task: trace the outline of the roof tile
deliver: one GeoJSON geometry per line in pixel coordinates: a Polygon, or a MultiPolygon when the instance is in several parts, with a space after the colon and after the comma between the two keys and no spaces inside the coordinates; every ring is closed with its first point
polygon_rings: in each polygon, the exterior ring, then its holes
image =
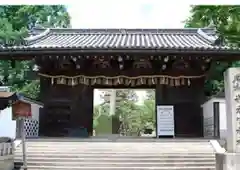
{"type": "Polygon", "coordinates": [[[164,49],[205,50],[209,50],[230,49],[225,46],[218,46],[213,43],[217,38],[215,31],[212,29],[206,29],[188,28],[186,29],[49,29],[45,30],[43,29],[39,29],[33,30],[32,37],[27,38],[27,46],[20,47],[26,49],[57,48],[77,48],[85,50],[92,49],[164,49]]]}

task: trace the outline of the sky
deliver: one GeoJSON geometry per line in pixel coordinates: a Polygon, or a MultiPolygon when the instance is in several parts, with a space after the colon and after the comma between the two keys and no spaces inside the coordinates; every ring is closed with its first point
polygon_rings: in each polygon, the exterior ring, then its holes
{"type": "Polygon", "coordinates": [[[171,3],[164,3],[160,0],[127,0],[129,1],[121,0],[90,0],[86,1],[81,1],[76,5],[68,5],[68,11],[71,17],[71,23],[73,28],[181,28],[185,25],[181,23],[189,17],[190,4],[186,3],[179,3],[175,5],[171,3]]]}
{"type": "MultiPolygon", "coordinates": [[[[183,28],[184,26],[183,21],[189,17],[190,13],[190,3],[180,3],[173,5],[173,3],[167,3],[160,0],[127,0],[129,1],[121,0],[89,0],[87,1],[81,1],[77,4],[67,6],[67,9],[70,15],[71,19],[71,24],[73,28],[183,28]]],[[[94,90],[94,105],[101,103],[99,90],[94,90]]],[[[144,98],[145,94],[144,89],[140,91],[136,91],[140,99],[140,104],[144,98]]]]}

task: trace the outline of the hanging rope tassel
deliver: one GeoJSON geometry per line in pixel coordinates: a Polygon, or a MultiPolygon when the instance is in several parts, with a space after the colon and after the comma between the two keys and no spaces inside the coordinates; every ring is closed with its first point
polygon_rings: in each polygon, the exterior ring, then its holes
{"type": "Polygon", "coordinates": [[[164,84],[172,86],[178,86],[187,84],[189,87],[191,84],[191,80],[204,77],[206,75],[192,76],[184,76],[174,77],[166,75],[160,75],[140,76],[135,77],[123,76],[125,75],[111,77],[103,76],[89,76],[81,75],[70,77],[71,76],[58,75],[54,76],[40,73],[38,74],[43,77],[50,78],[51,80],[51,84],[54,84],[55,80],[57,84],[65,84],[72,85],[83,84],[87,85],[102,84],[108,85],[115,84],[113,85],[121,84],[125,84],[126,86],[130,85],[133,86],[142,84],[146,84],[150,85],[155,84],[161,83],[159,84],[164,84]]]}
{"type": "Polygon", "coordinates": [[[92,79],[91,82],[92,85],[96,84],[96,79],[92,79]]]}
{"type": "Polygon", "coordinates": [[[53,86],[54,82],[54,78],[51,78],[51,83],[53,86]]]}
{"type": "Polygon", "coordinates": [[[179,79],[175,79],[175,86],[179,86],[180,84],[180,80],[179,79]]]}
{"type": "Polygon", "coordinates": [[[57,84],[61,84],[61,78],[57,78],[57,84]]]}
{"type": "Polygon", "coordinates": [[[180,78],[182,79],[179,81],[181,81],[181,85],[185,85],[185,81],[184,78],[180,78]]]}
{"type": "Polygon", "coordinates": [[[168,85],[169,83],[169,78],[166,78],[165,80],[165,84],[168,85]]]}
{"type": "Polygon", "coordinates": [[[170,79],[170,86],[174,86],[174,80],[172,79],[170,79]]]}
{"type": "Polygon", "coordinates": [[[129,80],[131,81],[130,85],[131,83],[131,86],[135,86],[135,80],[129,80]]]}
{"type": "Polygon", "coordinates": [[[191,84],[191,82],[189,78],[188,80],[188,86],[192,85],[191,84]]]}

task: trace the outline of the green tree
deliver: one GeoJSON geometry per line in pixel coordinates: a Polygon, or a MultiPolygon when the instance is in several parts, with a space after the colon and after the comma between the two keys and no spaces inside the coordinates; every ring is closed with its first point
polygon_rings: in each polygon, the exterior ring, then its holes
{"type": "Polygon", "coordinates": [[[112,90],[104,90],[104,95],[101,96],[104,101],[102,105],[101,106],[101,110],[98,105],[95,111],[96,113],[95,115],[99,113],[100,109],[101,111],[102,117],[106,118],[106,114],[107,114],[109,118],[113,121],[111,125],[106,125],[109,126],[113,126],[112,128],[116,130],[120,133],[124,135],[129,135],[135,133],[132,131],[136,131],[135,125],[136,123],[137,118],[139,118],[140,113],[135,113],[138,108],[135,103],[138,99],[137,95],[136,94],[133,90],[122,89],[118,89],[117,91],[116,89],[116,98],[115,111],[115,115],[110,115],[110,103],[111,105],[110,98],[111,93],[112,95],[112,90]],[[138,116],[137,117],[134,115],[138,114],[138,116]]]}
{"type": "MultiPolygon", "coordinates": [[[[118,119],[120,123],[118,129],[119,129],[119,133],[125,136],[136,136],[140,135],[140,132],[143,132],[145,128],[150,128],[154,130],[155,128],[155,109],[154,90],[151,90],[147,91],[147,95],[149,92],[149,94],[144,102],[145,103],[141,105],[135,104],[138,100],[138,98],[134,90],[130,90],[124,89],[125,90],[120,89],[116,90],[116,107],[115,116],[112,116],[118,119]]],[[[95,106],[95,111],[94,113],[95,117],[99,117],[99,110],[106,118],[106,115],[111,116],[109,113],[110,97],[111,91],[106,90],[105,93],[106,94],[101,97],[105,100],[104,101],[102,105],[95,106]],[[98,108],[101,107],[101,109],[98,108]]],[[[95,121],[97,125],[99,123],[95,121]]]]}
{"type": "Polygon", "coordinates": [[[147,128],[155,129],[156,121],[155,105],[155,100],[151,99],[152,100],[145,100],[144,103],[141,108],[142,110],[142,117],[141,115],[142,122],[144,125],[148,125],[149,127],[147,128]]]}
{"type": "MultiPolygon", "coordinates": [[[[231,5],[224,6],[218,5],[198,5],[191,7],[191,15],[186,21],[186,27],[192,27],[199,28],[206,27],[211,28],[215,28],[218,34],[220,39],[224,41],[227,45],[235,47],[240,47],[240,6],[238,5],[235,6],[231,5]]],[[[209,78],[206,82],[206,91],[208,95],[212,95],[222,90],[224,86],[223,79],[223,73],[228,67],[233,66],[239,66],[239,62],[233,62],[235,63],[229,62],[216,62],[212,64],[209,78]]]]}
{"type": "Polygon", "coordinates": [[[233,46],[240,47],[240,35],[239,37],[240,29],[240,6],[238,5],[223,5],[200,5],[196,6],[192,6],[191,11],[191,16],[186,22],[186,27],[209,27],[216,28],[217,31],[220,37],[224,38],[224,39],[228,44],[229,45],[233,46]]]}
{"type": "Polygon", "coordinates": [[[147,100],[155,100],[155,90],[153,89],[148,89],[147,91],[146,89],[146,94],[147,100]]]}
{"type": "MultiPolygon", "coordinates": [[[[0,44],[4,46],[18,45],[23,43],[23,37],[26,37],[28,33],[32,28],[37,27],[45,27],[43,28],[52,27],[70,27],[70,18],[68,13],[63,5],[57,5],[49,6],[39,5],[35,6],[27,5],[16,5],[14,6],[10,5],[5,6],[0,6],[0,44]]],[[[37,98],[39,91],[39,80],[29,80],[25,73],[32,71],[33,63],[32,61],[15,61],[17,62],[9,61],[0,61],[0,76],[1,74],[0,80],[6,85],[11,86],[13,91],[21,92],[27,96],[33,98],[37,98]]]]}
{"type": "Polygon", "coordinates": [[[103,126],[99,124],[102,123],[104,123],[103,127],[104,125],[104,127],[99,130],[106,130],[104,129],[109,128],[108,126],[110,125],[104,120],[102,120],[107,118],[108,120],[109,114],[109,106],[105,104],[100,104],[95,106],[94,105],[94,110],[93,125],[93,129],[97,129],[99,126],[103,126]]]}
{"type": "Polygon", "coordinates": [[[142,122],[141,124],[141,108],[133,101],[128,99],[124,99],[120,101],[119,101],[117,105],[116,112],[116,117],[117,115],[120,121],[119,133],[125,136],[136,136],[140,134],[142,122]]]}

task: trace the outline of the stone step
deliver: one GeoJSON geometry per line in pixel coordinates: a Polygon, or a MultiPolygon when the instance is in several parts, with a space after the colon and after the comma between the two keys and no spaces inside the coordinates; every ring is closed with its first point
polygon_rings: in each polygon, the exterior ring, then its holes
{"type": "MultiPolygon", "coordinates": [[[[195,162],[210,162],[215,161],[214,157],[204,158],[206,157],[191,158],[193,157],[187,158],[183,158],[179,157],[173,158],[166,157],[162,158],[147,158],[149,157],[141,158],[130,158],[132,159],[121,157],[123,158],[113,158],[115,157],[106,158],[102,157],[98,158],[84,157],[76,158],[58,157],[52,158],[54,157],[34,157],[28,156],[27,159],[28,162],[40,161],[49,162],[55,161],[68,162],[109,162],[150,162],[190,162],[194,161],[195,162]]],[[[15,157],[15,161],[18,162],[22,162],[22,157],[15,157]]]]}
{"type": "Polygon", "coordinates": [[[40,141],[49,142],[58,141],[56,142],[63,141],[71,142],[76,141],[95,141],[93,142],[100,141],[107,141],[110,139],[114,139],[122,141],[145,141],[149,142],[156,141],[166,142],[167,141],[174,142],[178,141],[185,142],[204,142],[209,141],[209,139],[203,138],[164,138],[154,138],[135,136],[121,136],[117,134],[114,135],[110,134],[112,135],[107,134],[109,135],[102,135],[89,137],[85,138],[71,137],[49,137],[31,138],[27,139],[27,141],[40,141]],[[110,137],[112,138],[109,138],[110,137]]]}
{"type": "MultiPolygon", "coordinates": [[[[145,147],[158,146],[168,147],[175,146],[185,146],[192,147],[190,146],[196,147],[207,146],[211,146],[210,143],[202,144],[190,144],[192,143],[186,144],[168,144],[154,143],[150,144],[142,143],[116,143],[110,144],[112,143],[101,144],[103,143],[96,144],[90,143],[92,144],[82,143],[51,143],[52,144],[48,143],[45,144],[41,143],[37,144],[33,143],[26,143],[27,146],[40,146],[38,147],[45,146],[80,146],[95,147],[100,146],[104,147],[115,146],[123,146],[128,147],[141,145],[145,147]]],[[[21,146],[21,145],[22,144],[18,145],[21,146]]]]}
{"type": "Polygon", "coordinates": [[[189,166],[187,167],[196,166],[213,166],[216,164],[213,162],[136,162],[138,163],[130,162],[123,162],[125,163],[119,162],[54,162],[49,162],[40,161],[36,162],[28,162],[28,166],[37,166],[41,167],[42,165],[47,166],[57,166],[66,167],[70,166],[75,167],[73,166],[80,167],[78,166],[85,167],[134,167],[138,166],[145,167],[149,167],[154,166],[154,167],[173,166],[189,166]]]}
{"type": "MultiPolygon", "coordinates": [[[[173,156],[184,157],[188,156],[193,157],[200,157],[215,156],[215,154],[211,153],[176,153],[178,152],[174,153],[102,153],[78,153],[74,152],[68,153],[59,153],[39,152],[38,153],[34,152],[27,152],[26,154],[29,156],[37,156],[56,157],[94,157],[92,156],[101,157],[140,157],[168,157],[173,156]]],[[[14,156],[22,156],[22,153],[15,153],[14,156]]]]}
{"type": "MultiPolygon", "coordinates": [[[[212,150],[193,150],[185,148],[186,149],[165,149],[147,150],[126,150],[122,149],[116,150],[117,149],[107,150],[98,149],[93,150],[81,149],[67,149],[65,150],[64,148],[58,149],[53,149],[55,150],[49,149],[30,149],[26,148],[26,151],[31,153],[34,152],[39,153],[43,152],[54,153],[67,153],[71,152],[80,153],[103,153],[101,152],[108,153],[145,153],[150,153],[148,154],[155,153],[175,153],[173,152],[180,153],[186,153],[184,152],[191,153],[214,153],[214,151],[212,150]]],[[[20,150],[15,150],[15,153],[19,153],[23,151],[23,150],[18,149],[20,150]]]]}
{"type": "MultiPolygon", "coordinates": [[[[101,156],[122,155],[137,155],[137,154],[149,156],[152,155],[156,156],[159,155],[167,155],[174,154],[179,155],[183,154],[194,155],[212,155],[215,153],[209,152],[198,152],[180,151],[182,152],[176,151],[168,151],[162,152],[164,151],[158,152],[108,152],[83,152],[79,151],[73,152],[75,151],[70,152],[66,152],[62,151],[63,152],[57,151],[28,151],[27,149],[27,154],[31,155],[34,154],[46,154],[50,155],[50,154],[54,155],[65,154],[78,154],[89,155],[93,155],[93,154],[101,156]]],[[[21,155],[22,153],[21,151],[13,153],[16,155],[21,155]]]]}
{"type": "MultiPolygon", "coordinates": [[[[171,145],[165,145],[157,144],[159,145],[154,144],[150,145],[145,145],[141,143],[139,143],[128,145],[121,144],[115,145],[107,144],[109,145],[100,145],[102,144],[97,145],[93,145],[81,144],[82,143],[76,144],[55,144],[37,145],[30,144],[26,143],[26,146],[31,147],[51,147],[49,146],[54,147],[84,147],[82,146],[89,148],[96,148],[101,147],[106,148],[119,147],[134,148],[138,148],[138,146],[142,146],[146,148],[150,148],[154,146],[155,147],[187,147],[201,147],[199,148],[206,147],[211,147],[211,145],[210,144],[204,145],[177,145],[179,144],[171,145]]],[[[23,146],[20,143],[19,147],[23,146]]]]}
{"type": "MultiPolygon", "coordinates": [[[[108,150],[112,149],[117,150],[123,149],[128,150],[147,150],[145,149],[151,150],[172,149],[186,149],[184,148],[191,150],[212,150],[214,149],[210,146],[206,147],[188,147],[190,146],[183,147],[175,146],[169,147],[157,146],[145,147],[141,147],[141,145],[136,146],[138,147],[131,147],[117,146],[107,147],[109,148],[98,146],[99,147],[95,147],[77,146],[76,147],[70,146],[55,146],[51,147],[51,146],[40,147],[36,147],[32,146],[33,147],[25,146],[29,149],[39,149],[37,150],[44,149],[49,149],[51,150],[63,148],[67,150],[76,149],[96,150],[108,150]]],[[[15,148],[18,149],[22,149],[22,147],[18,147],[20,148],[15,148]]]]}
{"type": "MultiPolygon", "coordinates": [[[[180,156],[178,157],[185,156],[193,156],[191,157],[198,156],[213,156],[216,154],[212,153],[201,153],[177,152],[165,152],[159,153],[161,152],[149,153],[142,153],[130,152],[132,153],[121,152],[115,153],[117,152],[85,152],[87,153],[79,152],[70,152],[72,153],[66,152],[67,153],[61,152],[40,152],[42,151],[36,152],[31,152],[27,151],[27,155],[32,156],[37,156],[35,155],[44,156],[74,156],[72,157],[78,156],[82,157],[84,156],[88,157],[95,156],[101,156],[106,157],[106,156],[110,157],[115,156],[115,157],[122,156],[128,156],[132,157],[145,156],[147,157],[152,156],[156,157],[157,156],[180,156]]],[[[15,152],[14,155],[22,155],[22,152],[15,152]]]]}
{"type": "Polygon", "coordinates": [[[110,143],[114,145],[124,144],[127,145],[134,144],[138,144],[155,145],[186,145],[190,145],[188,144],[197,145],[206,145],[210,143],[209,141],[205,142],[138,142],[140,141],[132,142],[111,142],[113,141],[107,142],[93,142],[95,141],[89,142],[67,142],[69,141],[61,142],[41,142],[37,141],[33,142],[26,141],[26,143],[30,144],[39,145],[46,144],[55,145],[57,144],[62,145],[67,144],[65,145],[74,144],[80,144],[97,145],[106,145],[110,143]]]}
{"type": "MultiPolygon", "coordinates": [[[[215,156],[214,151],[211,145],[207,140],[199,141],[188,141],[178,140],[182,142],[174,140],[167,140],[155,142],[143,141],[141,140],[135,141],[115,142],[99,142],[79,139],[74,139],[74,142],[65,139],[50,141],[41,142],[38,140],[33,140],[27,141],[27,154],[28,170],[96,170],[140,170],[146,170],[150,169],[161,170],[215,170],[215,156]]],[[[22,162],[22,145],[19,146],[15,152],[15,159],[16,165],[22,162]]]]}
{"type": "MultiPolygon", "coordinates": [[[[101,153],[108,154],[143,154],[151,154],[174,153],[183,153],[200,154],[214,154],[214,152],[210,151],[200,151],[182,150],[156,150],[155,152],[153,151],[137,151],[139,150],[133,151],[125,151],[123,150],[119,151],[111,150],[107,151],[103,150],[104,151],[95,150],[91,151],[87,150],[62,150],[64,149],[58,150],[28,150],[27,148],[26,152],[31,154],[32,153],[49,153],[53,154],[64,153],[75,153],[79,154],[84,153],[89,154],[103,154],[101,153]]],[[[24,151],[20,150],[18,150],[13,153],[21,153],[24,151]]]]}
{"type": "MultiPolygon", "coordinates": [[[[98,145],[100,146],[95,146],[77,145],[61,145],[63,146],[55,145],[44,145],[38,146],[30,145],[26,145],[26,147],[33,148],[37,148],[39,149],[48,147],[49,148],[67,148],[65,149],[72,148],[79,148],[96,149],[109,149],[113,148],[117,149],[121,148],[132,149],[139,149],[141,146],[141,149],[145,148],[145,149],[162,148],[168,148],[166,149],[173,148],[186,148],[184,147],[195,149],[202,149],[206,148],[211,149],[212,147],[212,145],[208,145],[204,146],[203,145],[199,146],[180,146],[176,145],[174,146],[170,146],[152,145],[150,146],[138,145],[137,144],[133,146],[129,146],[119,145],[118,146],[112,145],[108,146],[104,146],[98,145]]],[[[22,148],[22,146],[18,146],[17,148],[22,148]]]]}
{"type": "Polygon", "coordinates": [[[210,145],[210,142],[204,143],[168,143],[152,143],[134,142],[136,143],[132,142],[129,143],[125,142],[105,142],[107,143],[99,142],[54,142],[56,143],[52,142],[26,142],[27,145],[32,146],[48,146],[46,145],[54,146],[58,146],[56,145],[63,146],[72,146],[70,145],[77,146],[97,146],[104,146],[108,147],[109,145],[114,146],[123,146],[121,145],[128,146],[133,146],[137,145],[150,146],[154,145],[155,146],[205,146],[210,145]]]}
{"type": "MultiPolygon", "coordinates": [[[[121,167],[91,167],[93,166],[85,167],[74,167],[70,166],[66,167],[58,166],[28,166],[28,170],[215,170],[215,166],[206,166],[202,167],[196,166],[188,167],[190,166],[174,166],[156,167],[152,166],[150,167],[144,167],[140,166],[130,167],[125,166],[121,167]]],[[[16,168],[15,170],[17,170],[16,168]]],[[[22,168],[21,170],[23,170],[22,168]]]]}
{"type": "MultiPolygon", "coordinates": [[[[186,148],[192,150],[213,150],[213,147],[211,146],[200,146],[202,147],[196,146],[167,146],[169,147],[161,146],[150,146],[148,147],[139,145],[131,147],[132,146],[111,146],[107,147],[99,146],[93,147],[89,146],[70,146],[72,145],[64,146],[29,146],[27,145],[26,147],[29,149],[45,149],[47,148],[52,150],[54,149],[65,148],[66,150],[70,149],[81,149],[92,150],[96,149],[105,150],[113,149],[118,150],[122,149],[131,150],[149,150],[153,150],[158,149],[156,150],[165,149],[182,149],[186,148]]],[[[18,147],[15,149],[22,149],[22,147],[18,147]]]]}
{"type": "MultiPolygon", "coordinates": [[[[163,146],[149,146],[149,147],[138,145],[133,147],[129,146],[111,146],[107,147],[99,146],[94,147],[82,146],[73,146],[69,145],[63,146],[30,146],[27,145],[26,147],[30,149],[34,148],[37,149],[47,149],[45,148],[52,149],[64,148],[67,149],[92,149],[90,150],[97,149],[102,149],[100,150],[109,149],[126,149],[130,150],[141,149],[141,150],[148,149],[152,150],[157,149],[173,149],[186,148],[196,150],[209,149],[213,149],[212,146],[208,146],[202,147],[204,146],[199,147],[191,146],[167,146],[169,147],[163,146]]],[[[20,149],[23,147],[19,147],[16,149],[20,149]]]]}
{"type": "MultiPolygon", "coordinates": [[[[100,148],[95,148],[77,147],[73,148],[61,147],[48,147],[50,148],[44,147],[40,148],[30,147],[26,147],[27,150],[46,150],[50,151],[61,150],[69,151],[74,150],[78,150],[95,151],[104,151],[102,150],[109,151],[113,151],[111,150],[118,151],[144,151],[148,152],[148,151],[152,152],[154,151],[169,150],[181,150],[198,151],[214,151],[214,149],[212,148],[199,148],[181,147],[176,147],[166,148],[162,147],[144,148],[140,148],[142,146],[139,146],[139,148],[125,148],[126,147],[118,148],[104,148],[98,147],[100,148]]],[[[22,150],[22,148],[18,148],[14,150],[22,150]]]]}
{"type": "MultiPolygon", "coordinates": [[[[214,158],[208,159],[209,158],[203,159],[194,159],[190,160],[182,159],[158,159],[160,160],[154,159],[150,159],[144,158],[146,159],[142,159],[136,160],[138,159],[132,160],[121,159],[111,160],[95,160],[98,158],[85,160],[72,159],[71,161],[64,159],[63,160],[59,159],[43,159],[27,158],[27,162],[30,163],[39,161],[46,162],[55,162],[53,161],[60,162],[83,162],[81,163],[88,162],[97,162],[95,163],[102,162],[102,163],[109,162],[117,162],[121,163],[128,162],[137,163],[141,162],[158,163],[165,162],[169,163],[180,162],[196,162],[194,163],[202,162],[206,163],[207,162],[211,162],[215,163],[215,159],[214,158]]],[[[21,158],[17,158],[13,160],[16,162],[23,162],[23,159],[21,158]]]]}
{"type": "Polygon", "coordinates": [[[114,141],[119,142],[138,142],[157,143],[167,143],[171,142],[176,143],[174,142],[189,143],[204,143],[209,142],[209,139],[191,138],[178,138],[170,139],[158,138],[140,137],[125,137],[111,136],[109,139],[107,135],[102,137],[97,136],[99,137],[78,138],[68,138],[70,137],[63,138],[65,137],[59,138],[60,137],[54,138],[50,138],[52,137],[47,138],[43,138],[43,137],[35,139],[28,139],[25,141],[32,142],[110,142],[114,141]]]}
{"type": "Polygon", "coordinates": [[[142,145],[148,146],[153,145],[160,145],[167,146],[178,145],[182,146],[191,145],[195,146],[208,145],[210,144],[210,142],[194,143],[188,142],[190,143],[182,142],[164,142],[166,143],[160,142],[141,142],[30,142],[26,141],[26,144],[33,145],[67,145],[80,145],[95,146],[100,145],[104,146],[108,146],[109,144],[114,145],[124,145],[128,146],[137,144],[142,145]]]}
{"type": "MultiPolygon", "coordinates": [[[[125,145],[121,146],[120,145],[118,146],[90,146],[80,145],[72,146],[74,145],[69,145],[57,146],[59,145],[51,146],[52,145],[44,146],[32,146],[26,145],[26,147],[33,148],[39,148],[39,149],[48,147],[49,148],[67,148],[65,149],[72,148],[81,148],[94,149],[98,149],[103,148],[101,149],[106,149],[117,148],[115,149],[122,148],[133,149],[137,149],[141,147],[142,149],[144,148],[148,149],[159,148],[186,148],[184,147],[195,149],[202,149],[207,148],[209,149],[213,147],[211,145],[203,146],[154,146],[156,145],[148,146],[143,146],[139,145],[131,146],[123,146],[125,145]]],[[[23,147],[19,147],[17,148],[21,148],[23,147]]]]}
{"type": "MultiPolygon", "coordinates": [[[[49,146],[43,147],[31,147],[27,146],[25,147],[29,150],[56,150],[64,148],[64,150],[130,150],[142,150],[147,151],[166,150],[190,150],[197,151],[206,150],[213,151],[213,148],[211,147],[204,147],[200,148],[196,147],[180,147],[176,146],[168,147],[156,146],[146,147],[139,145],[136,147],[123,147],[125,146],[117,147],[118,146],[106,148],[99,146],[95,148],[82,146],[76,147],[67,146],[59,147],[53,147],[49,146]]],[[[16,150],[22,150],[22,147],[18,147],[20,148],[16,148],[16,150]]]]}
{"type": "MultiPolygon", "coordinates": [[[[139,143],[127,143],[129,144],[123,143],[114,143],[110,145],[112,146],[110,147],[115,146],[119,146],[132,147],[144,145],[142,146],[146,147],[157,146],[167,147],[178,146],[182,147],[186,146],[191,147],[196,147],[211,146],[210,143],[204,144],[172,144],[167,144],[155,143],[151,144],[139,143]]],[[[109,144],[111,143],[106,144],[98,143],[100,144],[95,144],[77,143],[58,143],[52,144],[48,143],[44,144],[40,143],[38,144],[32,143],[34,144],[28,143],[25,144],[28,146],[40,147],[45,146],[78,146],[95,147],[101,146],[104,147],[109,147],[109,144]]],[[[18,145],[21,146],[21,145],[22,144],[18,145]]]]}
{"type": "Polygon", "coordinates": [[[106,145],[110,144],[117,145],[132,145],[136,144],[149,145],[190,145],[188,144],[195,145],[207,145],[211,142],[198,142],[200,143],[192,142],[30,142],[26,141],[27,144],[31,145],[76,145],[80,144],[93,145],[106,145]]]}

